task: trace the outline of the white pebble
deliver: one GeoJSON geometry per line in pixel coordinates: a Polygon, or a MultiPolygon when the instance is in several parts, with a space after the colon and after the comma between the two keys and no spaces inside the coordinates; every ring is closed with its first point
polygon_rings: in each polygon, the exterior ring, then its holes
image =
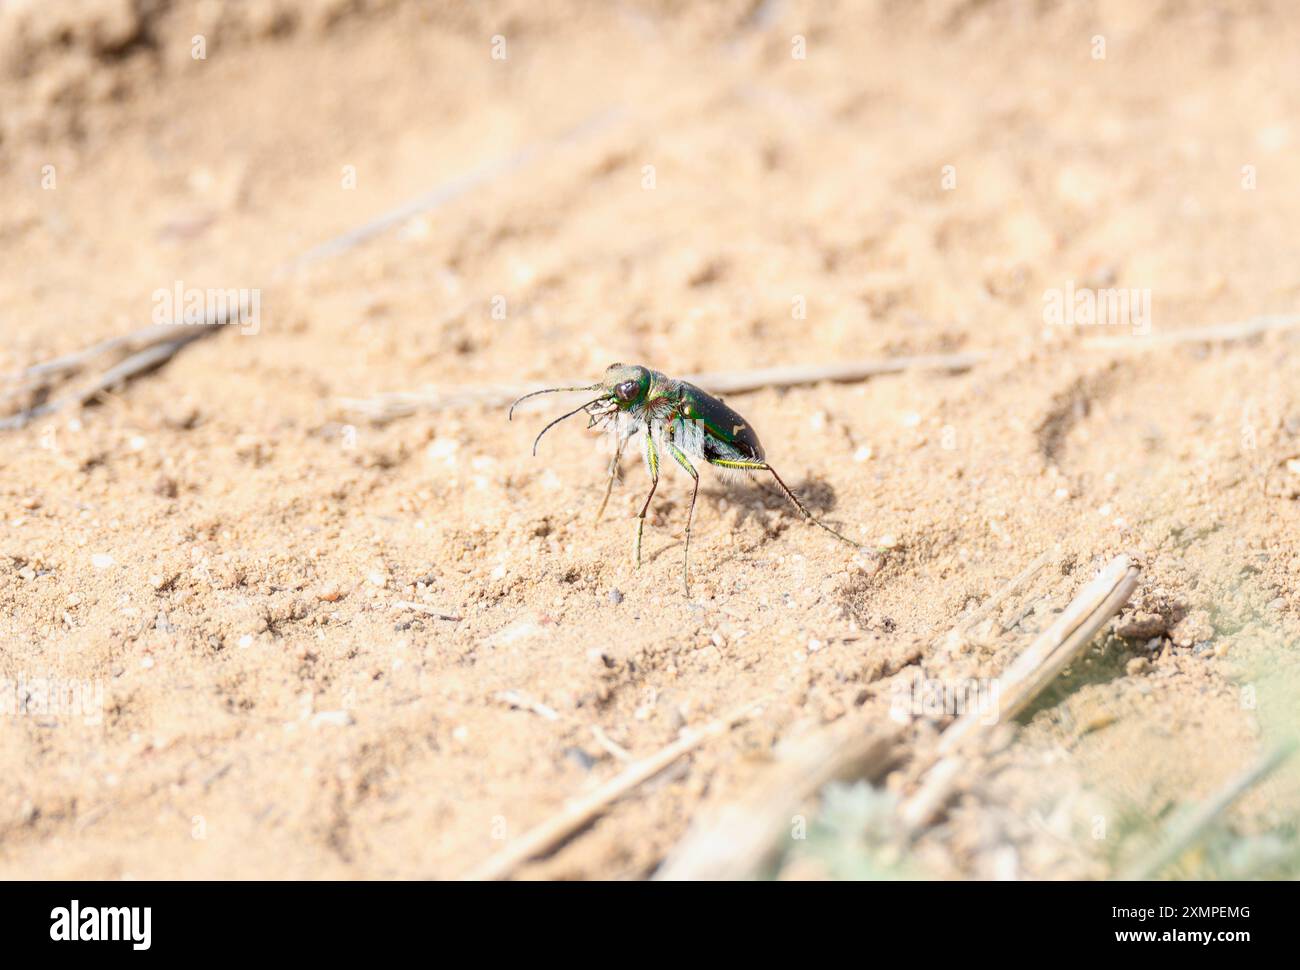
{"type": "Polygon", "coordinates": [[[441,438],[433,441],[426,450],[426,454],[431,461],[438,461],[450,465],[456,464],[455,454],[459,448],[459,442],[453,439],[441,438]]]}
{"type": "Polygon", "coordinates": [[[94,568],[102,570],[113,567],[115,563],[113,556],[105,553],[98,553],[91,556],[91,563],[94,568]]]}
{"type": "Polygon", "coordinates": [[[353,723],[352,715],[347,710],[320,711],[312,716],[311,721],[312,727],[330,726],[345,727],[353,723]]]}

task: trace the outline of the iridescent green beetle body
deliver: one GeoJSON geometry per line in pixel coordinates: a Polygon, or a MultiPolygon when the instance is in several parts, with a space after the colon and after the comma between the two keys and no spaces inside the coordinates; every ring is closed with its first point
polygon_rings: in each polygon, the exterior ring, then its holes
{"type": "Polygon", "coordinates": [[[765,456],[763,448],[755,432],[741,416],[718,398],[713,397],[692,384],[680,382],[681,413],[684,420],[692,420],[702,425],[705,432],[703,459],[711,462],[719,460],[763,461],[765,456]]]}
{"type": "Polygon", "coordinates": [[[605,497],[597,514],[598,519],[607,503],[624,445],[639,432],[643,434],[643,452],[652,487],[637,517],[634,556],[638,567],[645,517],[659,480],[660,454],[667,454],[692,476],[694,487],[686,525],[683,579],[689,596],[688,564],[691,525],[700,480],[692,459],[726,469],[752,472],[769,471],[784,494],[809,521],[847,543],[857,545],[815,518],[768,463],[758,436],[748,422],[728,405],[694,385],[639,365],[611,364],[601,382],[587,386],[545,389],[521,397],[511,408],[534,394],[582,390],[602,392],[599,397],[549,423],[534,441],[534,448],[548,429],[566,418],[583,411],[590,415],[589,426],[610,424],[616,437],[615,453],[611,461],[605,497]]]}

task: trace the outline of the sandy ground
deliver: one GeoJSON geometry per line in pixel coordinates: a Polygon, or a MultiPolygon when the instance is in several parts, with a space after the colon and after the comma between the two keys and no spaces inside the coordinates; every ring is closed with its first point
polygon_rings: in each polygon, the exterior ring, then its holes
{"type": "MultiPolygon", "coordinates": [[[[1300,311],[1294,239],[1300,211],[1300,95],[1294,82],[1300,19],[1288,3],[974,3],[479,4],[122,2],[0,5],[0,375],[150,324],[160,288],[257,288],[257,333],[224,332],[94,403],[3,432],[0,472],[0,672],[11,705],[0,731],[0,876],[11,877],[409,878],[458,876],[637,757],[751,698],[770,697],[760,714],[646,785],[524,877],[646,877],[695,820],[734,797],[790,742],[861,707],[888,717],[893,682],[920,673],[942,684],[996,676],[1111,556],[1127,552],[1144,568],[1131,610],[1018,726],[905,859],[909,872],[932,877],[1091,878],[1114,874],[1181,805],[1208,796],[1295,729],[1295,622],[1300,603],[1300,369],[1292,330],[1224,344],[1160,342],[1183,329],[1300,311]],[[770,490],[706,475],[692,537],[692,596],[678,584],[689,480],[669,471],[647,521],[645,565],[630,568],[631,523],[648,481],[630,459],[603,520],[595,522],[608,452],[575,418],[529,455],[533,436],[564,398],[516,416],[478,405],[372,424],[338,402],[430,386],[594,380],[611,361],[641,362],[673,374],[962,351],[988,354],[972,369],[732,396],[788,482],[865,548],[858,554],[804,523],[770,490]],[[1049,325],[1043,296],[1067,288],[1133,288],[1150,296],[1149,325],[1049,325]],[[1060,545],[1051,565],[994,625],[954,650],[942,635],[1042,552],[1060,545]],[[320,244],[441,186],[437,204],[363,243],[298,259],[320,244]],[[40,679],[88,685],[91,713],[12,709],[40,679]]],[[[1175,876],[1295,873],[1298,780],[1285,771],[1247,793],[1222,820],[1219,841],[1180,861],[1175,876]]],[[[860,874],[834,855],[791,847],[784,876],[860,874]]],[[[905,728],[910,748],[931,748],[945,717],[918,717],[905,728]]],[[[912,784],[903,765],[882,783],[896,795],[912,784]]]]}

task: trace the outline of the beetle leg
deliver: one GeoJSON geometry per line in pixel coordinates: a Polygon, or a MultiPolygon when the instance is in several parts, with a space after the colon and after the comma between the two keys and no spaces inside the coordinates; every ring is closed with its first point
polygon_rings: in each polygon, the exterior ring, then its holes
{"type": "Polygon", "coordinates": [[[699,476],[697,471],[683,452],[670,442],[664,444],[674,459],[692,476],[694,483],[691,502],[689,507],[685,533],[685,545],[683,563],[683,582],[686,595],[689,597],[689,578],[688,574],[689,548],[694,507],[697,499],[699,484],[699,476]]]}
{"type": "Polygon", "coordinates": [[[838,532],[815,517],[789,487],[784,482],[774,468],[764,461],[756,461],[725,459],[713,459],[710,463],[721,467],[752,471],[767,471],[771,473],[781,491],[810,523],[816,525],[842,541],[856,548],[860,548],[859,544],[838,532]]]}
{"type": "Polygon", "coordinates": [[[619,465],[621,455],[628,438],[619,435],[616,446],[616,450],[609,463],[607,484],[603,498],[595,517],[595,521],[599,522],[604,512],[612,492],[613,485],[618,475],[619,465]]]}
{"type": "Polygon", "coordinates": [[[651,500],[657,487],[659,476],[659,456],[653,440],[653,436],[648,428],[645,435],[645,458],[651,477],[651,487],[641,510],[637,517],[637,524],[634,547],[634,559],[637,567],[641,566],[641,546],[645,517],[651,500]]]}

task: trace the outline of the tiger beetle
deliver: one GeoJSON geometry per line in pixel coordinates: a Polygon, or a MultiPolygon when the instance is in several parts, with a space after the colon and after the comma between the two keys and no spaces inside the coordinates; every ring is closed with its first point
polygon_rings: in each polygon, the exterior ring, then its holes
{"type": "Polygon", "coordinates": [[[855,548],[859,545],[817,519],[786,484],[767,460],[757,435],[744,418],[720,400],[693,385],[639,365],[612,364],[600,382],[586,386],[551,388],[523,395],[510,406],[509,419],[520,402],[541,394],[575,391],[599,391],[598,397],[546,424],[533,443],[533,455],[543,435],[561,421],[585,411],[589,416],[588,427],[608,427],[616,436],[615,451],[609,465],[605,494],[596,516],[598,521],[608,502],[625,444],[639,432],[643,432],[644,459],[651,479],[650,490],[638,514],[634,546],[635,564],[640,567],[642,536],[646,514],[658,484],[661,451],[672,457],[693,479],[694,486],[686,524],[682,582],[689,597],[688,560],[692,518],[699,487],[699,475],[691,460],[702,461],[723,469],[745,472],[770,472],[781,491],[809,522],[855,548]]]}

